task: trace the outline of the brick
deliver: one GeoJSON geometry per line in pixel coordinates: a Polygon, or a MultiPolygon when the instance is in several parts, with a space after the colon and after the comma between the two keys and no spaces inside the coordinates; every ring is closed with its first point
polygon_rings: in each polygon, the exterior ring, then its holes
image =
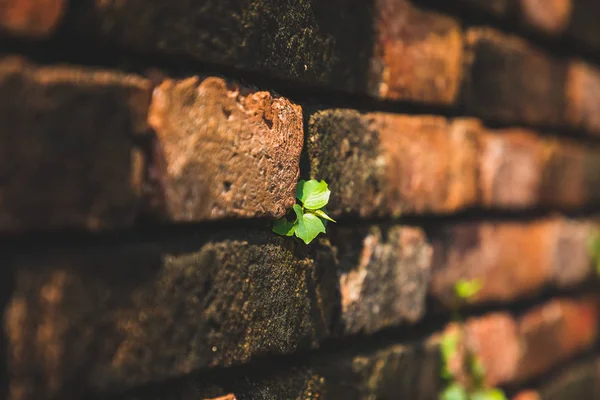
{"type": "Polygon", "coordinates": [[[70,32],[138,52],[187,57],[200,61],[266,74],[295,84],[360,93],[386,98],[449,104],[455,100],[458,92],[462,61],[462,37],[459,23],[449,17],[415,8],[406,0],[379,0],[368,5],[363,2],[339,0],[326,2],[304,1],[285,4],[272,0],[251,0],[244,3],[230,2],[209,2],[199,7],[186,0],[169,0],[153,1],[151,6],[144,0],[108,1],[96,0],[72,4],[71,17],[66,24],[70,32]]]}
{"type": "MultiPolygon", "coordinates": [[[[439,358],[437,345],[430,341],[420,345],[385,345],[375,350],[354,352],[349,351],[312,357],[310,363],[290,367],[289,363],[267,363],[254,368],[250,366],[241,373],[235,374],[226,373],[218,375],[189,377],[170,387],[168,400],[180,400],[194,398],[213,397],[232,392],[238,399],[267,400],[275,399],[298,400],[324,400],[345,399],[349,400],[409,398],[428,400],[437,399],[440,388],[439,375],[439,358]]],[[[166,395],[155,390],[140,390],[123,397],[124,400],[143,400],[164,399],[166,395]]]]}
{"type": "Polygon", "coordinates": [[[519,334],[523,341],[523,349],[517,375],[520,380],[528,379],[548,370],[549,368],[590,347],[596,342],[598,336],[599,316],[597,299],[561,299],[552,301],[529,312],[519,320],[519,334]]]}
{"type": "Polygon", "coordinates": [[[173,221],[193,221],[226,218],[283,217],[295,202],[295,187],[298,180],[300,154],[303,144],[302,108],[267,92],[257,91],[213,77],[203,78],[193,77],[180,81],[166,80],[155,89],[149,115],[149,121],[156,134],[155,153],[153,166],[158,184],[154,196],[163,201],[162,216],[173,221]]]}
{"type": "Polygon", "coordinates": [[[301,348],[316,346],[328,331],[335,303],[337,279],[329,251],[307,248],[268,232],[243,231],[217,234],[205,239],[152,242],[118,246],[105,245],[73,252],[55,250],[44,254],[15,256],[10,265],[16,273],[14,290],[6,309],[4,320],[8,346],[10,382],[10,399],[47,399],[71,392],[76,399],[89,391],[113,391],[187,374],[202,368],[238,364],[260,355],[289,353],[301,348]]]}
{"type": "Polygon", "coordinates": [[[592,146],[584,147],[568,141],[554,142],[547,156],[541,190],[541,205],[548,207],[559,207],[565,209],[576,209],[581,207],[597,204],[600,199],[599,178],[596,172],[600,166],[600,152],[598,148],[592,146]]]}
{"type": "Polygon", "coordinates": [[[524,24],[532,27],[544,33],[554,36],[559,36],[567,29],[571,20],[574,0],[520,0],[518,4],[521,14],[522,19],[524,24]]]}
{"type": "Polygon", "coordinates": [[[2,129],[0,136],[0,230],[22,231],[26,230],[83,227],[92,229],[128,225],[132,223],[140,202],[143,161],[133,143],[133,137],[146,131],[146,114],[151,94],[151,86],[147,80],[137,76],[102,70],[74,68],[64,66],[44,67],[34,65],[14,56],[0,59],[0,118],[2,129]]]}
{"type": "Polygon", "coordinates": [[[421,319],[425,312],[425,298],[429,281],[432,251],[423,231],[417,228],[399,226],[383,227],[373,226],[366,228],[348,228],[332,229],[328,234],[339,263],[339,279],[341,311],[340,329],[344,334],[371,333],[386,327],[395,326],[405,323],[413,323],[421,319]]]}
{"type": "Polygon", "coordinates": [[[570,125],[576,128],[582,129],[595,136],[600,135],[600,117],[598,113],[600,109],[599,103],[600,99],[600,70],[582,61],[576,61],[570,62],[569,66],[565,91],[565,96],[567,100],[566,116],[570,125]]]}
{"type": "Polygon", "coordinates": [[[380,79],[376,93],[379,97],[398,100],[410,100],[428,103],[453,104],[457,100],[463,61],[463,45],[462,32],[457,21],[439,14],[420,10],[404,0],[377,0],[378,18],[375,23],[378,39],[375,48],[376,58],[372,61],[374,75],[380,79]]]}
{"type": "Polygon", "coordinates": [[[515,36],[509,36],[488,28],[470,28],[465,32],[466,61],[462,93],[462,103],[468,113],[488,120],[514,124],[524,124],[561,127],[566,126],[564,89],[567,76],[567,66],[565,62],[554,59],[515,36]]]}
{"type": "Polygon", "coordinates": [[[597,399],[600,395],[600,386],[599,382],[600,374],[600,361],[596,360],[587,360],[569,366],[554,374],[549,378],[543,381],[541,385],[535,390],[523,391],[513,398],[513,400],[568,400],[572,399],[591,400],[597,399]]]}
{"type": "MultiPolygon", "coordinates": [[[[464,347],[477,356],[484,368],[486,384],[493,386],[521,383],[537,377],[570,358],[592,347],[596,343],[599,318],[598,309],[598,296],[575,298],[557,298],[528,310],[522,315],[517,317],[501,312],[492,313],[479,317],[473,317],[465,320],[463,340],[458,352],[464,352],[464,347]]],[[[461,364],[453,364],[452,375],[460,377],[463,373],[461,364]]],[[[455,329],[452,325],[446,328],[445,332],[455,329]]],[[[463,355],[457,354],[458,359],[463,355]]]]}
{"type": "Polygon", "coordinates": [[[444,304],[451,306],[457,301],[454,294],[454,288],[459,279],[478,279],[484,287],[469,300],[470,304],[513,300],[535,294],[547,286],[570,287],[583,281],[590,276],[593,264],[588,253],[588,244],[594,225],[585,221],[556,219],[550,219],[526,223],[498,222],[472,222],[443,226],[430,232],[430,236],[434,251],[432,268],[431,295],[444,304]]]}
{"type": "Polygon", "coordinates": [[[66,5],[66,0],[3,0],[2,8],[0,6],[0,30],[10,35],[18,36],[37,39],[49,37],[55,30],[62,20],[66,5]]]}
{"type": "Polygon", "coordinates": [[[549,149],[545,142],[532,132],[520,129],[503,129],[483,134],[480,139],[479,185],[480,189],[482,206],[487,207],[505,209],[518,209],[533,208],[540,203],[540,192],[543,180],[545,163],[549,149]]]}
{"type": "Polygon", "coordinates": [[[478,124],[469,120],[462,120],[452,123],[441,117],[423,116],[408,116],[380,113],[361,114],[353,110],[333,109],[313,112],[309,117],[307,149],[311,166],[311,177],[328,181],[332,192],[328,209],[332,215],[357,214],[362,217],[375,216],[397,216],[401,213],[449,213],[476,204],[477,200],[476,173],[478,124]]]}

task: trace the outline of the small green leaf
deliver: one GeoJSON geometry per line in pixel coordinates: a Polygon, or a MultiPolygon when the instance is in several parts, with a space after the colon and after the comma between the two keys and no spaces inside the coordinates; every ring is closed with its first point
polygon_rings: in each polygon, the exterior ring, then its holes
{"type": "Polygon", "coordinates": [[[274,221],[272,231],[280,235],[285,236],[291,236],[295,233],[294,232],[295,225],[293,221],[288,221],[286,217],[284,217],[274,221]]]}
{"type": "Polygon", "coordinates": [[[494,388],[495,389],[486,389],[477,391],[471,394],[471,400],[507,400],[506,396],[502,390],[494,388]]]}
{"type": "Polygon", "coordinates": [[[483,285],[481,281],[476,279],[470,280],[466,280],[460,279],[455,285],[455,292],[458,297],[464,299],[468,299],[475,295],[482,289],[483,285]]]}
{"type": "Polygon", "coordinates": [[[334,220],[326,214],[323,210],[320,209],[318,210],[311,211],[318,216],[327,220],[335,223],[336,221],[334,220]]]}
{"type": "Polygon", "coordinates": [[[325,227],[322,220],[314,214],[308,213],[304,213],[301,207],[297,203],[293,208],[298,218],[296,224],[295,230],[294,232],[296,236],[305,242],[305,244],[309,244],[320,233],[326,233],[325,227]]]}
{"type": "Polygon", "coordinates": [[[485,377],[485,369],[481,361],[477,355],[473,354],[469,359],[470,369],[471,374],[477,385],[482,385],[485,377]]]}
{"type": "Polygon", "coordinates": [[[467,392],[464,387],[456,383],[453,383],[446,388],[440,395],[439,400],[469,400],[467,392]]]}
{"type": "Polygon", "coordinates": [[[302,203],[304,207],[309,210],[316,210],[322,208],[328,203],[330,195],[330,191],[327,184],[324,180],[319,181],[315,180],[306,181],[302,180],[298,182],[296,193],[296,196],[302,203]]]}
{"type": "Polygon", "coordinates": [[[446,379],[451,379],[452,375],[449,370],[448,366],[452,358],[455,357],[458,347],[460,336],[458,332],[448,332],[442,336],[440,343],[440,349],[442,361],[442,377],[446,379]]]}

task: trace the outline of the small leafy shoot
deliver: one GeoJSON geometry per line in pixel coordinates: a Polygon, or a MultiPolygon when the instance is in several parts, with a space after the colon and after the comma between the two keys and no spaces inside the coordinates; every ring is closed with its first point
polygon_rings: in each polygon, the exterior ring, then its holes
{"type": "Polygon", "coordinates": [[[466,280],[462,279],[455,283],[455,293],[457,297],[467,300],[471,298],[479,292],[483,287],[482,281],[474,279],[472,280],[466,280]]]}
{"type": "Polygon", "coordinates": [[[591,236],[588,245],[590,255],[595,265],[596,274],[600,277],[600,233],[597,229],[591,236]]]}
{"type": "Polygon", "coordinates": [[[301,239],[305,244],[309,244],[313,240],[321,233],[326,233],[327,221],[336,222],[329,216],[324,208],[327,204],[331,193],[326,182],[324,181],[311,180],[307,181],[302,180],[297,183],[296,196],[301,204],[296,204],[292,207],[296,217],[294,221],[290,221],[285,217],[274,221],[272,231],[283,236],[295,236],[301,239]]]}
{"type": "Polygon", "coordinates": [[[447,387],[440,395],[440,400],[469,400],[468,394],[464,387],[457,383],[453,383],[447,387]]]}
{"type": "Polygon", "coordinates": [[[455,356],[457,352],[458,345],[460,338],[459,332],[449,332],[442,336],[440,343],[440,349],[442,360],[442,377],[445,379],[451,379],[452,375],[449,369],[449,365],[451,361],[455,356]]]}
{"type": "Polygon", "coordinates": [[[328,188],[328,184],[324,181],[311,180],[307,181],[301,180],[298,184],[296,192],[296,196],[302,203],[304,208],[311,210],[317,210],[327,205],[331,193],[328,188]]]}
{"type": "Polygon", "coordinates": [[[325,233],[326,231],[322,219],[311,213],[305,213],[300,205],[296,204],[293,208],[297,218],[296,226],[294,232],[297,237],[304,241],[305,244],[309,244],[320,233],[325,233]]]}
{"type": "Polygon", "coordinates": [[[273,227],[273,232],[283,236],[293,236],[295,229],[295,221],[288,221],[286,217],[274,221],[273,227]]]}

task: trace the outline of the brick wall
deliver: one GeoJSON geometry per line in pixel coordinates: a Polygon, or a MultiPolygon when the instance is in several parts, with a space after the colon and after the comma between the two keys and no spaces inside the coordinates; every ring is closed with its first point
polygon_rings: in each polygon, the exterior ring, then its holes
{"type": "Polygon", "coordinates": [[[442,389],[440,343],[444,334],[458,328],[452,318],[457,281],[476,278],[482,289],[459,307],[465,322],[460,348],[479,355],[488,385],[502,388],[513,400],[591,400],[600,398],[600,290],[589,243],[600,223],[600,7],[595,0],[327,0],[203,0],[5,0],[0,3],[0,302],[3,314],[0,347],[0,397],[11,400],[92,399],[156,400],[437,399],[442,389]],[[311,244],[271,233],[270,223],[291,211],[298,179],[326,179],[332,192],[328,211],[338,222],[311,244]]]}

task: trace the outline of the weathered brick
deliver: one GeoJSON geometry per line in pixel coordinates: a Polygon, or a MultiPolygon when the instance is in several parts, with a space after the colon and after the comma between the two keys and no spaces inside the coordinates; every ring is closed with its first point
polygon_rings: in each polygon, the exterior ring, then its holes
{"type": "Polygon", "coordinates": [[[425,311],[425,298],[429,281],[432,251],[423,231],[417,228],[399,226],[383,227],[372,226],[368,228],[349,228],[331,229],[328,235],[338,258],[340,297],[341,308],[340,329],[344,334],[353,334],[361,332],[371,333],[386,327],[397,325],[406,322],[415,322],[421,319],[425,311]]]}
{"type": "Polygon", "coordinates": [[[133,136],[146,130],[146,114],[151,95],[151,86],[147,80],[137,76],[108,71],[74,68],[64,66],[40,67],[30,64],[19,58],[6,57],[0,60],[0,122],[2,129],[0,136],[0,230],[15,230],[80,227],[96,228],[110,226],[123,226],[132,222],[139,204],[143,168],[142,161],[133,145],[133,136]]]}
{"type": "Polygon", "coordinates": [[[573,0],[519,0],[518,4],[523,23],[549,35],[557,36],[562,34],[568,27],[572,16],[573,0]]]}
{"type": "Polygon", "coordinates": [[[276,0],[212,1],[197,5],[186,0],[165,0],[149,2],[141,0],[111,1],[74,2],[67,25],[73,34],[82,35],[141,52],[190,57],[200,61],[264,73],[293,83],[373,95],[379,97],[435,103],[452,103],[456,98],[460,80],[463,48],[460,24],[449,17],[415,8],[406,0],[378,0],[367,4],[361,1],[334,0],[326,2],[306,0],[284,4],[276,0]]]}
{"type": "Polygon", "coordinates": [[[314,112],[309,119],[309,136],[307,144],[312,177],[330,182],[332,193],[328,209],[333,215],[348,214],[358,214],[363,217],[372,216],[396,216],[402,213],[448,213],[476,204],[477,200],[476,177],[478,124],[469,120],[461,120],[451,123],[442,117],[420,116],[409,116],[379,113],[362,114],[351,110],[334,109],[314,112]]]}
{"type": "Polygon", "coordinates": [[[439,372],[439,356],[436,344],[432,340],[421,344],[393,345],[382,346],[377,350],[354,352],[349,351],[313,357],[310,363],[294,366],[284,363],[279,364],[271,363],[249,368],[237,375],[227,374],[187,378],[170,387],[173,389],[166,394],[152,390],[138,391],[121,398],[125,400],[138,400],[165,399],[174,400],[211,398],[226,394],[232,394],[239,400],[268,400],[275,399],[298,400],[334,400],[339,399],[356,400],[405,398],[424,400],[436,400],[440,391],[439,372]]]}
{"type": "Polygon", "coordinates": [[[10,389],[10,399],[48,399],[66,392],[82,395],[88,390],[116,390],[186,374],[204,367],[223,366],[244,362],[257,355],[290,353],[299,348],[315,346],[327,334],[335,304],[337,279],[330,252],[314,249],[314,257],[306,248],[267,232],[241,231],[237,233],[214,235],[205,241],[146,242],[130,246],[102,246],[76,252],[56,251],[44,254],[15,256],[9,266],[16,272],[16,283],[4,317],[8,342],[10,389]]]}
{"type": "Polygon", "coordinates": [[[540,204],[540,194],[548,148],[543,140],[532,132],[520,129],[503,129],[483,134],[480,139],[479,182],[482,206],[503,209],[514,209],[533,208],[540,204]]]}
{"type": "Polygon", "coordinates": [[[566,117],[570,125],[576,128],[584,129],[594,135],[600,135],[600,70],[582,61],[572,61],[569,65],[567,81],[565,89],[566,105],[566,117]]]}
{"type": "MultiPolygon", "coordinates": [[[[485,380],[488,385],[493,386],[508,384],[517,384],[536,377],[571,357],[593,346],[597,338],[599,317],[597,296],[577,299],[560,298],[552,300],[526,311],[523,315],[516,317],[509,314],[500,312],[467,319],[464,326],[464,334],[456,356],[459,361],[465,348],[477,356],[485,372],[485,380]]],[[[451,364],[453,376],[462,377],[464,364],[451,364]]],[[[456,325],[450,325],[444,332],[456,329],[456,325]]]]}
{"type": "Polygon", "coordinates": [[[598,337],[599,315],[598,298],[578,299],[563,299],[555,300],[530,311],[519,319],[519,335],[522,341],[522,355],[518,366],[517,379],[524,380],[536,376],[543,372],[594,344],[598,337]]]}
{"type": "Polygon", "coordinates": [[[181,81],[166,80],[155,89],[149,115],[149,121],[156,134],[154,167],[157,175],[158,189],[154,195],[162,201],[166,218],[176,221],[188,221],[235,217],[283,217],[295,202],[295,188],[299,173],[299,160],[303,142],[302,112],[300,107],[267,92],[256,91],[213,77],[202,79],[194,77],[181,81]]]}
{"type": "Polygon", "coordinates": [[[600,397],[600,360],[590,360],[581,362],[568,366],[559,372],[553,375],[542,383],[536,390],[528,390],[521,392],[514,397],[513,400],[569,400],[573,399],[590,400],[595,400],[600,397]]]}
{"type": "Polygon", "coordinates": [[[468,301],[475,303],[502,301],[508,301],[533,294],[547,286],[567,287],[581,282],[591,274],[593,264],[588,252],[588,243],[592,232],[593,224],[584,221],[555,219],[524,223],[502,222],[498,223],[484,222],[470,222],[441,227],[431,232],[431,238],[434,251],[432,270],[431,294],[445,305],[452,305],[456,300],[453,288],[460,279],[477,279],[483,284],[482,289],[468,301]]]}
{"type": "Polygon", "coordinates": [[[61,22],[66,6],[66,0],[3,0],[0,9],[0,30],[11,35],[40,39],[50,36],[61,22]]]}
{"type": "Polygon", "coordinates": [[[482,118],[506,123],[539,125],[561,127],[566,126],[564,89],[567,76],[567,63],[554,59],[515,36],[509,36],[488,28],[469,28],[465,34],[466,52],[466,61],[462,93],[462,102],[467,112],[482,118]]]}

